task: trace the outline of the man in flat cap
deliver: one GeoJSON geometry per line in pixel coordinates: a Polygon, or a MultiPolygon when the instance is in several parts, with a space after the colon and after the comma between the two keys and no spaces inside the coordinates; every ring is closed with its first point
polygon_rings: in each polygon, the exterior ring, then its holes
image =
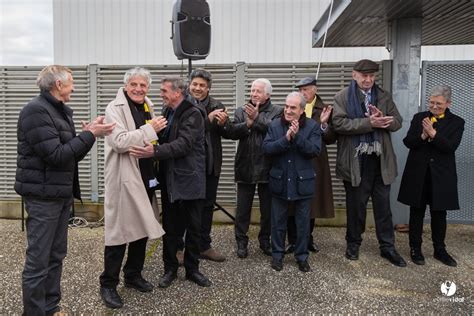
{"type": "MultiPolygon", "coordinates": [[[[336,142],[336,134],[328,124],[332,109],[332,106],[325,105],[320,97],[317,93],[316,79],[313,77],[307,77],[300,80],[295,86],[304,97],[306,101],[305,110],[306,117],[315,120],[320,126],[322,138],[320,154],[313,159],[313,165],[317,174],[315,185],[315,193],[311,202],[310,227],[310,231],[308,243],[308,250],[312,252],[318,252],[319,248],[314,241],[313,234],[316,217],[321,218],[330,218],[334,216],[333,194],[330,169],[326,145],[336,142]]],[[[289,214],[287,227],[288,237],[288,246],[285,252],[290,253],[294,251],[296,240],[296,226],[294,214],[294,210],[290,209],[289,214]]]]}
{"type": "Polygon", "coordinates": [[[375,84],[375,74],[378,70],[378,64],[370,60],[364,59],[357,62],[354,66],[352,74],[353,79],[350,85],[336,94],[335,99],[332,120],[334,130],[338,134],[336,176],[343,180],[346,194],[347,227],[346,236],[347,245],[345,257],[350,260],[357,260],[362,239],[362,234],[365,230],[367,201],[371,196],[376,230],[381,256],[397,266],[402,267],[406,266],[406,262],[397,252],[394,245],[394,233],[390,203],[390,184],[395,180],[397,173],[396,156],[392,145],[390,133],[396,131],[401,128],[402,120],[390,93],[384,90],[375,84]]]}

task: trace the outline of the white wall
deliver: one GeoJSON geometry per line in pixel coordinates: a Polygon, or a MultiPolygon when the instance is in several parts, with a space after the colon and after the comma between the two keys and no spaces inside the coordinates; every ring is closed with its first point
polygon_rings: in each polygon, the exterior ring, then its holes
{"type": "MultiPolygon", "coordinates": [[[[54,58],[56,63],[72,65],[96,64],[180,64],[174,54],[170,38],[171,32],[170,22],[173,0],[53,0],[54,18],[54,58]]],[[[234,63],[238,61],[244,61],[248,63],[279,63],[316,62],[320,60],[321,48],[311,48],[311,30],[330,1],[322,0],[208,0],[211,12],[212,41],[210,55],[204,60],[195,63],[234,63]]],[[[364,58],[377,60],[388,59],[390,54],[383,48],[326,48],[323,53],[322,61],[354,61],[364,58]]],[[[422,58],[431,60],[472,59],[474,55],[474,46],[455,48],[450,47],[438,49],[427,48],[422,50],[422,58]]]]}

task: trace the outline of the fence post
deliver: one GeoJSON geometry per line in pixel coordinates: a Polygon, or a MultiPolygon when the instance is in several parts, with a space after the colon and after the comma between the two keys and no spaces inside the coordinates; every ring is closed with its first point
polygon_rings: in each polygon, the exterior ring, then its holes
{"type": "Polygon", "coordinates": [[[236,103],[235,107],[236,109],[240,106],[242,106],[245,102],[245,62],[237,62],[236,65],[236,103]]]}
{"type": "MultiPolygon", "coordinates": [[[[99,202],[99,190],[98,167],[98,151],[97,147],[99,143],[96,141],[90,152],[91,158],[91,202],[99,202]]],[[[98,64],[90,64],[89,67],[89,77],[90,99],[90,120],[94,119],[98,115],[97,92],[97,74],[98,64]]]]}

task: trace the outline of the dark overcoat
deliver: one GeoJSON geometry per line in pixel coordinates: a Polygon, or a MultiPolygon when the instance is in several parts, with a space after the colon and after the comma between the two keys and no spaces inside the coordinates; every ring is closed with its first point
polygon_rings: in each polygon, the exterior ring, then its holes
{"type": "Polygon", "coordinates": [[[409,148],[409,152],[405,168],[402,177],[398,199],[402,203],[410,206],[419,207],[423,207],[423,189],[430,190],[432,197],[432,210],[454,210],[459,209],[455,152],[460,143],[464,129],[464,120],[447,109],[444,118],[435,123],[436,135],[431,141],[421,139],[422,129],[422,120],[431,114],[426,111],[415,114],[413,118],[407,135],[403,140],[404,144],[409,148]],[[429,171],[431,174],[431,188],[424,188],[426,183],[425,179],[429,171]]]}
{"type": "MultiPolygon", "coordinates": [[[[159,145],[155,147],[155,158],[160,160],[160,182],[166,186],[166,192],[171,203],[180,200],[196,200],[205,198],[206,177],[205,162],[205,134],[204,119],[200,110],[188,101],[185,98],[175,110],[173,119],[169,128],[169,135],[164,136],[165,132],[160,132],[159,145]]],[[[169,117],[170,108],[166,107],[164,110],[164,116],[169,117]]]]}
{"type": "MultiPolygon", "coordinates": [[[[322,138],[320,154],[312,160],[317,173],[316,182],[316,193],[311,202],[311,218],[332,218],[335,216],[334,211],[333,192],[332,187],[332,181],[327,150],[326,145],[334,144],[338,136],[333,130],[330,124],[327,129],[321,134],[322,138]]],[[[317,100],[314,105],[311,118],[320,124],[320,116],[323,110],[326,106],[318,95],[316,95],[317,100]]]]}

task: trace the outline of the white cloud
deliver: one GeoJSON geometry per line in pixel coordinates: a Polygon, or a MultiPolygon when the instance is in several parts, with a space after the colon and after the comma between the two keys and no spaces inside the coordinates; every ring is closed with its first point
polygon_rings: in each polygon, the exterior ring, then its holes
{"type": "Polygon", "coordinates": [[[44,65],[53,63],[53,21],[52,0],[0,0],[0,65],[44,65]]]}

